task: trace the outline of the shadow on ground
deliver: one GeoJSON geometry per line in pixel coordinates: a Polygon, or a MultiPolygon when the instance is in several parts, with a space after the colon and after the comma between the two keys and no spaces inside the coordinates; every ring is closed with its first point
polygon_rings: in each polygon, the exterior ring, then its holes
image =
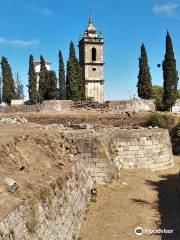
{"type": "Polygon", "coordinates": [[[171,141],[173,154],[177,155],[175,156],[180,156],[180,125],[178,124],[177,126],[169,131],[171,141]]]}
{"type": "Polygon", "coordinates": [[[161,234],[161,239],[164,240],[180,240],[180,196],[179,192],[180,186],[179,176],[178,174],[175,174],[171,175],[164,175],[160,177],[163,179],[157,182],[149,181],[149,179],[146,183],[151,186],[152,186],[154,190],[158,191],[158,201],[155,205],[155,207],[159,209],[158,210],[160,214],[160,218],[161,220],[158,227],[161,229],[173,229],[173,233],[169,234],[161,234]]]}

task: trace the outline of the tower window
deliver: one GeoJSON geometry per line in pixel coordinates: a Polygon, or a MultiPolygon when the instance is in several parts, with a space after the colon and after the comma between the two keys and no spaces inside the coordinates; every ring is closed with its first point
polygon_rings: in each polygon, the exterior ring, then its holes
{"type": "Polygon", "coordinates": [[[96,61],[96,48],[92,48],[92,61],[96,61]]]}
{"type": "Polygon", "coordinates": [[[93,71],[96,71],[96,68],[92,68],[93,71]]]}

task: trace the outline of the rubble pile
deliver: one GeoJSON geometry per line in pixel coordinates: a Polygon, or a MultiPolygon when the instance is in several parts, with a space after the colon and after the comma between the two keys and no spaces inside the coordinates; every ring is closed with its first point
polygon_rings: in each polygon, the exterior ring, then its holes
{"type": "Polygon", "coordinates": [[[71,106],[72,108],[72,109],[89,111],[95,110],[96,111],[102,110],[105,111],[109,111],[108,102],[101,103],[92,101],[76,101],[78,102],[73,102],[71,106]]]}
{"type": "Polygon", "coordinates": [[[22,117],[15,116],[13,117],[5,118],[1,118],[0,121],[0,123],[13,124],[23,124],[28,122],[26,118],[22,117]]]}

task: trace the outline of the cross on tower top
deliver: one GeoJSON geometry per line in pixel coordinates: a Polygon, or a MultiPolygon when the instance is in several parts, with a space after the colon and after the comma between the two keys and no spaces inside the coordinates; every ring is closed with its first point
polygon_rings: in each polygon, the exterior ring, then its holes
{"type": "Polygon", "coordinates": [[[93,21],[92,20],[92,8],[90,8],[90,11],[89,20],[93,21]]]}

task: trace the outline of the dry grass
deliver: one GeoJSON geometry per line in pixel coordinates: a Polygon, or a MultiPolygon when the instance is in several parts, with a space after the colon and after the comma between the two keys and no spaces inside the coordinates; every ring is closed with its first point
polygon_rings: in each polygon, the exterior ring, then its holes
{"type": "MultiPolygon", "coordinates": [[[[29,121],[40,124],[50,124],[55,123],[68,125],[70,122],[71,124],[78,123],[88,123],[104,125],[112,125],[121,127],[122,126],[127,125],[125,126],[144,125],[151,113],[144,113],[134,114],[130,116],[126,114],[113,113],[109,112],[101,113],[94,112],[80,113],[73,112],[65,113],[45,113],[37,112],[35,113],[18,113],[15,115],[26,117],[29,121]]],[[[14,114],[13,113],[5,114],[1,114],[0,112],[0,117],[14,116],[14,114]]]]}
{"type": "Polygon", "coordinates": [[[28,232],[32,234],[36,232],[37,226],[38,225],[36,217],[34,213],[30,213],[27,217],[26,222],[26,227],[28,231],[28,232]]]}

